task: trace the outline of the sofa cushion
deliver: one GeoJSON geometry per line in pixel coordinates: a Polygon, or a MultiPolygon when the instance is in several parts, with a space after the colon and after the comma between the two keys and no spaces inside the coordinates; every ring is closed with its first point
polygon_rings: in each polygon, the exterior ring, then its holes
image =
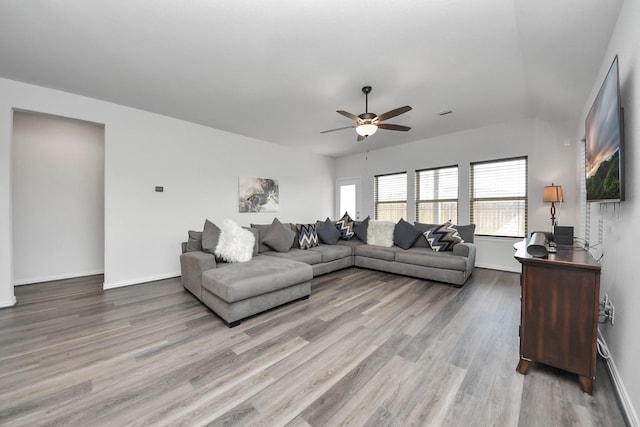
{"type": "Polygon", "coordinates": [[[320,240],[323,243],[331,245],[335,245],[341,236],[340,232],[336,227],[334,222],[327,217],[325,221],[320,223],[316,223],[317,233],[320,240]]]}
{"type": "Polygon", "coordinates": [[[283,259],[291,260],[305,263],[311,265],[317,264],[322,262],[322,256],[321,254],[310,249],[308,250],[303,250],[299,248],[294,248],[287,252],[270,251],[262,253],[262,255],[283,259]]]}
{"type": "Polygon", "coordinates": [[[346,240],[350,240],[354,235],[354,222],[353,220],[346,211],[342,218],[335,223],[336,227],[340,231],[341,235],[340,239],[346,240]]]}
{"type": "Polygon", "coordinates": [[[226,302],[231,303],[259,295],[265,294],[297,284],[309,281],[314,277],[310,266],[303,263],[259,255],[244,265],[232,265],[224,268],[208,270],[202,274],[202,287],[226,302]]]}
{"type": "Polygon", "coordinates": [[[397,252],[395,260],[398,262],[426,267],[440,268],[461,271],[465,271],[467,267],[468,259],[462,256],[454,255],[450,252],[438,252],[425,248],[412,248],[405,251],[397,252]]]}
{"type": "Polygon", "coordinates": [[[365,257],[388,261],[395,261],[396,253],[404,250],[395,246],[389,247],[385,247],[366,244],[364,245],[360,245],[355,248],[355,255],[365,257]]]}
{"type": "Polygon", "coordinates": [[[186,252],[199,251],[203,250],[201,242],[202,238],[202,232],[190,230],[188,232],[188,239],[186,247],[186,252]]]}
{"type": "Polygon", "coordinates": [[[254,249],[255,239],[254,235],[251,231],[244,229],[230,219],[224,219],[218,243],[215,251],[215,255],[223,259],[227,262],[234,263],[246,262],[252,259],[254,249]]]}
{"type": "Polygon", "coordinates": [[[216,249],[220,235],[221,231],[219,227],[207,219],[205,222],[202,234],[202,245],[203,251],[210,253],[214,253],[216,249]]]}
{"type": "Polygon", "coordinates": [[[415,227],[415,226],[407,222],[401,218],[395,226],[394,229],[393,240],[395,245],[401,247],[402,249],[406,249],[410,248],[421,234],[415,227]]]}
{"type": "Polygon", "coordinates": [[[312,247],[319,246],[318,237],[316,229],[315,224],[297,224],[296,226],[298,233],[298,241],[300,249],[304,250],[312,247]]]}
{"type": "Polygon", "coordinates": [[[434,227],[427,232],[426,236],[432,249],[437,252],[446,251],[451,251],[456,244],[463,242],[463,240],[456,229],[452,225],[449,221],[439,226],[434,227]]]}
{"type": "Polygon", "coordinates": [[[351,249],[351,253],[354,254],[355,252],[355,247],[360,246],[366,244],[359,239],[359,238],[355,237],[350,240],[347,241],[343,240],[339,240],[336,245],[348,247],[351,249]]]}
{"type": "Polygon", "coordinates": [[[358,223],[354,226],[354,232],[355,236],[359,238],[361,242],[367,243],[367,235],[370,218],[368,215],[362,222],[358,223]]]}
{"type": "Polygon", "coordinates": [[[292,247],[295,236],[295,232],[292,231],[290,227],[284,225],[275,217],[271,225],[267,230],[262,240],[269,247],[279,252],[288,252],[292,247]]]}
{"type": "Polygon", "coordinates": [[[395,225],[392,221],[388,221],[370,220],[369,222],[367,234],[367,244],[388,247],[393,246],[393,236],[395,225]]]}
{"type": "Polygon", "coordinates": [[[312,251],[320,253],[322,257],[322,262],[330,262],[335,260],[344,258],[352,256],[352,250],[350,247],[341,245],[320,245],[309,249],[312,251]]]}

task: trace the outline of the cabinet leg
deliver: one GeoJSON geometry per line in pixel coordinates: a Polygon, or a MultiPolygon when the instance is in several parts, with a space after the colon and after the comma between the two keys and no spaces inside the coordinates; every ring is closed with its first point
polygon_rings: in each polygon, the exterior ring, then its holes
{"type": "Polygon", "coordinates": [[[592,395],[593,389],[593,378],[583,377],[585,376],[579,376],[578,378],[582,391],[590,395],[592,395]]]}
{"type": "Polygon", "coordinates": [[[516,369],[517,372],[524,375],[527,373],[530,365],[531,360],[524,359],[521,357],[516,369]]]}

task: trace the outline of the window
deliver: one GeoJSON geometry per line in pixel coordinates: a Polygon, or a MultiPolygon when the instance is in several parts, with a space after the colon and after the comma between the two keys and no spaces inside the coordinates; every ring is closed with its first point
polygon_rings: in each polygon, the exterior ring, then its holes
{"type": "Polygon", "coordinates": [[[431,224],[441,224],[449,220],[456,224],[458,219],[458,165],[433,169],[421,170],[416,171],[415,186],[416,184],[416,221],[431,224]]]}
{"type": "Polygon", "coordinates": [[[406,218],[407,212],[407,172],[401,172],[392,174],[374,176],[374,181],[375,219],[380,220],[384,220],[397,222],[400,218],[406,218]]]}
{"type": "Polygon", "coordinates": [[[516,158],[474,163],[471,164],[470,184],[471,192],[471,222],[476,223],[476,233],[480,235],[511,237],[524,237],[527,233],[527,204],[527,157],[516,158]]]}

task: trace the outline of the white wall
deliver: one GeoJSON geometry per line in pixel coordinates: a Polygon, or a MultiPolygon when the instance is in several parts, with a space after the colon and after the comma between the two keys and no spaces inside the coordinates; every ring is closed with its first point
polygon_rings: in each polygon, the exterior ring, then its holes
{"type": "MultiPolygon", "coordinates": [[[[624,392],[623,398],[636,426],[639,422],[637,412],[640,407],[640,372],[637,368],[637,362],[640,358],[640,344],[637,329],[640,324],[640,310],[633,305],[640,302],[640,286],[638,282],[638,259],[636,249],[640,235],[640,172],[640,66],[640,1],[626,0],[623,6],[608,48],[603,58],[598,78],[594,83],[591,95],[584,106],[583,117],[587,114],[614,57],[618,53],[622,102],[625,113],[625,149],[626,201],[612,204],[591,204],[591,235],[587,236],[592,244],[598,242],[598,225],[602,223],[603,238],[602,247],[592,250],[598,256],[602,254],[601,296],[607,292],[615,306],[615,325],[601,324],[600,329],[611,351],[614,368],[624,392]]],[[[584,135],[584,128],[579,128],[576,135],[584,135]]]]}
{"type": "Polygon", "coordinates": [[[237,204],[238,175],[256,176],[280,179],[280,212],[276,215],[284,221],[311,221],[331,215],[334,210],[334,178],[335,160],[175,119],[93,99],[0,78],[0,166],[0,305],[10,305],[14,302],[12,261],[10,150],[12,134],[12,109],[34,111],[105,124],[105,244],[104,251],[105,287],[109,288],[179,275],[179,249],[188,229],[201,230],[205,217],[219,222],[228,217],[244,225],[254,222],[271,222],[274,214],[239,214],[237,204]],[[156,185],[164,185],[165,191],[159,194],[153,190],[156,185]]]}
{"type": "MultiPolygon", "coordinates": [[[[573,225],[578,201],[575,159],[575,142],[567,138],[567,132],[541,120],[528,119],[454,133],[396,147],[372,151],[367,154],[361,154],[339,159],[336,166],[337,178],[359,176],[363,177],[363,197],[364,203],[362,217],[374,216],[373,189],[374,175],[403,171],[408,171],[408,221],[415,221],[414,184],[414,170],[458,164],[459,168],[459,224],[469,223],[469,168],[471,162],[528,155],[529,179],[529,231],[539,230],[550,231],[550,205],[542,202],[543,187],[552,183],[562,185],[566,201],[563,205],[559,225],[573,225]]],[[[477,237],[476,242],[478,247],[476,265],[480,267],[520,272],[520,267],[514,258],[513,243],[520,239],[477,237]]]]}
{"type": "Polygon", "coordinates": [[[15,111],[13,125],[12,174],[13,240],[14,284],[32,283],[103,273],[104,269],[104,126],[96,124],[54,116],[15,111]]]}

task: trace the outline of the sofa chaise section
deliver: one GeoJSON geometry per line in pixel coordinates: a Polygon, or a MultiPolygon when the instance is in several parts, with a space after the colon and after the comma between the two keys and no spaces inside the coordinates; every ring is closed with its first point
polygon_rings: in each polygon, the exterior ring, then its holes
{"type": "Polygon", "coordinates": [[[209,307],[231,327],[236,326],[242,319],[291,301],[308,298],[311,290],[312,269],[307,263],[259,255],[244,263],[229,264],[224,267],[207,270],[202,275],[201,301],[209,307]]]}

